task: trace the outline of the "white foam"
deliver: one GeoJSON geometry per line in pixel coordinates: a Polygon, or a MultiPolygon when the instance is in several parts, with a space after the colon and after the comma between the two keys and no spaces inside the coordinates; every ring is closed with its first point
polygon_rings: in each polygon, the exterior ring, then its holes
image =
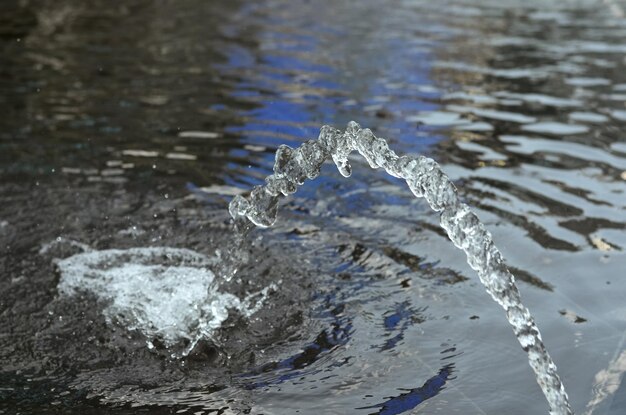
{"type": "Polygon", "coordinates": [[[38,252],[43,255],[48,253],[56,247],[64,245],[74,247],[80,249],[85,252],[92,250],[88,245],[81,242],[59,236],[53,240],[45,244],[43,244],[38,252]]]}
{"type": "Polygon", "coordinates": [[[169,348],[186,338],[190,343],[181,354],[186,355],[201,338],[210,338],[228,317],[230,311],[235,310],[248,317],[260,308],[268,290],[253,294],[242,300],[231,294],[218,291],[217,284],[213,284],[215,277],[210,268],[215,265],[216,260],[190,250],[162,247],[120,249],[84,252],[57,262],[61,275],[58,290],[63,295],[71,296],[81,292],[89,292],[108,303],[103,312],[108,322],[116,322],[131,330],[136,330],[148,337],[148,346],[151,340],[157,338],[169,348]]]}

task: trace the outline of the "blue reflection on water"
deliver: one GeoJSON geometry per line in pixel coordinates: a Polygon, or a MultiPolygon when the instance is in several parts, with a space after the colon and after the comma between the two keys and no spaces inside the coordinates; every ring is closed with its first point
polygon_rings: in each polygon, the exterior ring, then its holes
{"type": "MultiPolygon", "coordinates": [[[[388,54],[384,60],[373,59],[366,50],[353,65],[358,71],[347,76],[329,62],[323,37],[289,36],[269,30],[258,34],[259,45],[234,48],[226,52],[228,64],[221,66],[226,77],[233,81],[234,90],[229,95],[242,106],[233,106],[241,123],[224,126],[226,136],[235,137],[241,145],[229,150],[228,174],[223,178],[226,185],[247,188],[262,183],[264,177],[270,174],[274,161],[273,151],[282,143],[295,147],[306,140],[316,138],[323,123],[340,127],[354,118],[382,135],[389,135],[400,152],[421,152],[442,138],[407,120],[407,116],[438,107],[431,101],[440,95],[436,90],[421,87],[430,85],[430,53],[424,49],[408,50],[406,39],[388,38],[388,54]],[[246,143],[267,149],[252,154],[244,147],[246,143]],[[408,84],[408,88],[393,88],[392,82],[408,84]]],[[[298,383],[348,362],[353,356],[341,357],[335,352],[349,342],[354,330],[352,320],[343,314],[344,302],[351,301],[354,294],[373,284],[371,280],[355,278],[348,281],[336,281],[340,290],[324,300],[322,309],[312,317],[326,327],[309,343],[296,346],[298,351],[283,359],[264,364],[239,377],[245,389],[265,388],[289,382],[298,383]]],[[[312,200],[316,198],[316,189],[339,196],[337,203],[352,206],[344,212],[372,210],[376,204],[407,205],[407,199],[385,192],[370,190],[369,175],[356,173],[353,180],[347,181],[335,174],[318,178],[314,186],[303,186],[297,197],[312,200]]],[[[398,304],[383,316],[385,336],[383,343],[372,347],[382,352],[394,349],[412,325],[424,321],[421,313],[425,310],[412,308],[408,302],[398,304]]],[[[453,366],[448,365],[422,386],[370,408],[379,408],[380,414],[396,414],[410,409],[439,392],[449,377],[453,366]]],[[[336,276],[342,273],[359,274],[365,271],[358,259],[349,257],[334,269],[336,276]]],[[[381,179],[396,183],[395,178],[381,179]]],[[[339,251],[339,257],[349,254],[339,251]]],[[[376,301],[375,297],[362,301],[376,301]]],[[[216,111],[227,109],[214,107],[216,111]]]]}
{"type": "Polygon", "coordinates": [[[394,310],[392,310],[385,315],[383,322],[385,330],[391,334],[396,333],[392,337],[388,338],[383,345],[379,346],[379,350],[382,351],[393,349],[404,337],[406,330],[414,324],[423,322],[426,320],[420,314],[425,310],[423,309],[415,310],[411,308],[409,303],[405,301],[404,303],[398,304],[394,310]]]}
{"type": "Polygon", "coordinates": [[[436,396],[443,388],[446,383],[450,378],[454,370],[454,364],[449,364],[440,369],[438,374],[429,379],[420,387],[408,390],[407,392],[397,396],[388,398],[385,402],[371,406],[356,408],[357,409],[366,409],[379,408],[377,412],[371,414],[386,415],[396,415],[411,410],[426,400],[436,396]]]}

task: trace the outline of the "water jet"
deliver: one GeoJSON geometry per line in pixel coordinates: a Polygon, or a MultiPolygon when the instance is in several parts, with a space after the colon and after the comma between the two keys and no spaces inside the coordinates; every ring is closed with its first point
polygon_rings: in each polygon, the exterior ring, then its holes
{"type": "Polygon", "coordinates": [[[507,267],[489,232],[467,205],[459,199],[455,185],[433,159],[425,157],[398,156],[388,145],[384,139],[375,136],[370,129],[362,129],[358,123],[351,121],[344,132],[329,126],[322,126],[317,140],[308,140],[295,149],[285,145],[280,145],[275,155],[274,173],[265,179],[265,185],[255,186],[247,197],[238,194],[230,203],[229,211],[238,228],[247,229],[250,222],[259,227],[269,227],[275,223],[280,198],[294,193],[308,179],[314,179],[319,176],[322,165],[331,157],[343,177],[349,177],[353,171],[347,157],[355,150],[362,155],[373,169],[382,168],[393,177],[404,179],[412,192],[417,198],[424,197],[432,209],[440,213],[440,224],[454,245],[465,252],[469,265],[477,272],[481,282],[491,296],[504,310],[518,340],[528,357],[529,363],[554,415],[573,415],[568,398],[553,361],[542,340],[540,332],[529,311],[523,304],[514,277],[507,267]]]}

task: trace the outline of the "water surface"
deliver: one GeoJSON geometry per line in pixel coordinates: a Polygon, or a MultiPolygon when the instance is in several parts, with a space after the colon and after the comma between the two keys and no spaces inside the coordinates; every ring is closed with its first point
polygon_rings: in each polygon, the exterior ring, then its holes
{"type": "MultiPolygon", "coordinates": [[[[259,183],[271,172],[274,151],[282,142],[293,146],[316,136],[321,124],[343,125],[353,118],[387,139],[396,153],[425,154],[438,160],[491,232],[516,276],[525,302],[535,316],[577,413],[612,415],[626,412],[626,387],[622,382],[626,349],[625,211],[626,207],[626,5],[619,1],[538,2],[530,1],[427,2],[335,1],[184,2],[143,0],[120,6],[100,1],[9,1],[0,6],[0,347],[0,413],[164,413],[338,414],[351,413],[546,414],[548,407],[500,308],[492,302],[464,258],[438,228],[438,217],[398,182],[355,161],[353,178],[344,180],[331,165],[282,206],[276,228],[252,231],[244,248],[251,258],[221,290],[242,299],[274,284],[260,310],[250,317],[235,311],[182,361],[175,355],[190,345],[183,335],[173,347],[152,331],[148,337],[125,316],[109,314],[112,298],[88,288],[72,296],[63,294],[63,260],[85,252],[163,247],[190,250],[190,257],[221,259],[232,236],[226,206],[231,197],[259,183]]],[[[204,282],[212,265],[181,262],[204,282]]],[[[157,317],[176,322],[181,310],[170,307],[157,317]]],[[[160,278],[180,278],[180,268],[160,278]]],[[[123,264],[138,262],[131,254],[123,264]]]]}

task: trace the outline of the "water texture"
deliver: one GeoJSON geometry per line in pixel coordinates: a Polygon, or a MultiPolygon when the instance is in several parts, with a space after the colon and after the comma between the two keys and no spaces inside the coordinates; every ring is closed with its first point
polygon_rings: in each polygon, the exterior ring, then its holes
{"type": "MultiPolygon", "coordinates": [[[[98,0],[7,0],[0,3],[0,408],[4,414],[103,413],[368,414],[372,413],[493,414],[543,414],[550,410],[499,307],[488,298],[462,252],[454,248],[425,201],[413,198],[402,180],[373,172],[361,158],[347,158],[354,171],[348,181],[330,163],[323,165],[318,178],[281,203],[278,222],[270,229],[250,231],[236,252],[240,262],[225,254],[239,243],[233,236],[227,204],[273,174],[274,155],[281,143],[296,148],[318,135],[321,124],[342,126],[354,118],[387,140],[396,153],[435,159],[457,188],[459,201],[472,207],[501,251],[557,365],[575,413],[621,415],[626,409],[623,354],[626,347],[625,255],[626,127],[626,26],[624,1],[400,1],[291,1],[225,2],[140,0],[120,5],[98,0]],[[89,265],[97,282],[107,275],[100,263],[87,262],[90,250],[110,257],[124,276],[163,277],[174,294],[218,280],[217,292],[255,305],[267,287],[264,303],[252,315],[226,307],[229,316],[180,358],[195,328],[172,328],[168,333],[182,333],[172,345],[111,312],[124,290],[108,291],[80,277],[73,292],[64,292],[68,262],[89,265]],[[145,255],[153,249],[180,250],[205,259],[207,265],[145,255]],[[194,267],[187,280],[176,271],[194,267]]],[[[143,287],[130,310],[147,309],[150,290],[143,287]]],[[[171,321],[185,321],[185,315],[175,312],[171,321]]]]}

